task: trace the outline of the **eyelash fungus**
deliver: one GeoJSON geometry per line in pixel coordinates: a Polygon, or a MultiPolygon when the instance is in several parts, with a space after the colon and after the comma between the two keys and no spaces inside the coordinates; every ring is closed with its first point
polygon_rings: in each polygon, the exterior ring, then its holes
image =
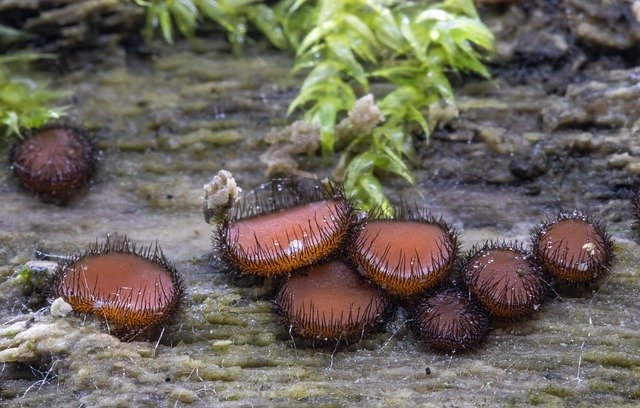
{"type": "Polygon", "coordinates": [[[121,337],[142,333],[167,323],[175,316],[185,298],[184,284],[175,267],[171,265],[157,245],[138,248],[126,238],[122,242],[114,243],[108,239],[103,243],[96,242],[88,247],[82,255],[76,256],[59,267],[50,284],[50,293],[54,298],[61,297],[77,312],[94,314],[116,325],[114,332],[121,337]]]}
{"type": "MultiPolygon", "coordinates": [[[[489,241],[475,246],[464,256],[460,256],[458,232],[441,219],[414,205],[402,204],[392,208],[392,216],[385,216],[378,210],[357,213],[354,206],[344,195],[341,187],[303,178],[275,180],[246,195],[234,209],[228,207],[237,200],[224,189],[230,186],[239,191],[230,174],[224,174],[232,183],[222,183],[223,204],[213,225],[217,227],[214,244],[222,259],[230,269],[246,274],[279,279],[274,306],[292,337],[305,340],[304,345],[356,342],[374,332],[397,307],[406,309],[412,317],[410,325],[417,336],[437,352],[456,353],[472,350],[484,339],[492,319],[510,322],[527,319],[537,312],[551,291],[552,284],[589,281],[607,271],[613,261],[613,244],[602,223],[595,221],[579,212],[563,213],[532,231],[531,250],[516,242],[489,241]],[[556,278],[545,276],[545,269],[556,278]]],[[[211,198],[216,189],[205,185],[206,210],[216,203],[211,198]]],[[[205,210],[205,218],[208,224],[213,217],[205,210]]]]}
{"type": "Polygon", "coordinates": [[[470,292],[487,311],[492,316],[501,318],[514,319],[527,317],[537,311],[544,299],[546,285],[541,270],[532,262],[531,257],[519,244],[507,242],[498,243],[488,242],[483,245],[472,250],[462,269],[462,279],[464,284],[470,292]]]}
{"type": "Polygon", "coordinates": [[[489,319],[485,311],[479,307],[476,303],[462,292],[454,288],[447,288],[431,295],[421,301],[415,310],[412,325],[415,333],[435,350],[447,353],[461,352],[475,349],[484,338],[489,328],[489,319]]]}
{"type": "Polygon", "coordinates": [[[273,277],[286,275],[296,269],[310,265],[327,257],[338,250],[346,240],[354,222],[354,209],[350,202],[345,198],[341,189],[314,182],[311,186],[298,184],[295,179],[285,179],[270,184],[270,191],[257,191],[226,218],[218,230],[214,242],[220,253],[223,260],[241,273],[266,277],[273,277]]]}
{"type": "Polygon", "coordinates": [[[349,252],[355,263],[360,266],[364,276],[369,279],[391,295],[409,297],[423,292],[434,287],[447,277],[458,253],[457,233],[443,221],[426,214],[426,212],[406,206],[394,208],[394,217],[384,218],[378,214],[370,215],[349,248],[349,252]]]}
{"type": "Polygon", "coordinates": [[[303,272],[291,276],[280,288],[275,302],[276,308],[289,330],[291,334],[323,343],[330,342],[348,342],[358,341],[365,337],[381,324],[385,316],[386,302],[376,288],[368,284],[346,263],[339,261],[330,262],[313,266],[303,272]]]}
{"type": "Polygon", "coordinates": [[[548,273],[561,283],[566,284],[588,284],[593,283],[606,274],[612,262],[613,256],[613,243],[603,223],[575,210],[571,213],[560,213],[553,219],[549,219],[532,232],[532,246],[536,260],[548,273]]]}
{"type": "Polygon", "coordinates": [[[94,173],[98,152],[94,145],[87,137],[82,129],[64,124],[50,124],[40,128],[27,131],[24,138],[13,145],[10,154],[10,161],[14,176],[24,187],[40,196],[46,201],[65,203],[75,191],[85,186],[94,173]]]}

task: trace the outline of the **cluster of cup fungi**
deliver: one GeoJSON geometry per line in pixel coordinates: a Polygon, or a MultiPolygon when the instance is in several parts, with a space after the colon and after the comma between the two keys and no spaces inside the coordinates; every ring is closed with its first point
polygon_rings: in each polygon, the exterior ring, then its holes
{"type": "Polygon", "coordinates": [[[284,179],[270,183],[269,188],[256,190],[222,216],[214,241],[222,259],[231,269],[241,274],[272,278],[278,288],[274,303],[283,323],[292,335],[311,344],[356,342],[381,328],[396,306],[409,309],[413,331],[436,351],[459,352],[475,348],[485,336],[492,320],[517,321],[532,316],[549,296],[552,287],[586,286],[594,283],[607,272],[612,262],[613,244],[602,223],[580,212],[562,213],[546,221],[532,232],[531,250],[516,242],[484,242],[462,256],[457,232],[443,220],[414,205],[404,204],[394,208],[392,216],[385,216],[379,209],[366,213],[357,211],[338,186],[308,180],[284,179]]]}
{"type": "MultiPolygon", "coordinates": [[[[359,212],[338,186],[309,179],[291,178],[270,182],[267,188],[258,188],[234,205],[236,199],[227,188],[215,211],[204,216],[215,228],[214,246],[229,269],[241,274],[270,279],[277,288],[274,307],[291,334],[312,344],[356,342],[379,330],[396,307],[408,308],[414,332],[435,350],[449,353],[473,349],[484,339],[492,320],[518,321],[534,315],[554,287],[592,285],[607,272],[612,262],[613,245],[603,223],[579,212],[561,213],[533,230],[529,249],[516,242],[486,242],[461,255],[458,233],[449,224],[415,205],[398,205],[388,217],[381,211],[359,212]]],[[[157,246],[138,248],[125,237],[125,241],[97,243],[58,266],[50,285],[51,296],[63,298],[75,311],[94,314],[114,324],[112,332],[129,339],[169,323],[185,300],[185,283],[157,246]]],[[[30,133],[11,149],[10,157],[14,174],[21,184],[42,197],[64,202],[72,192],[84,186],[94,170],[97,153],[92,143],[74,126],[52,125],[30,133]]]]}

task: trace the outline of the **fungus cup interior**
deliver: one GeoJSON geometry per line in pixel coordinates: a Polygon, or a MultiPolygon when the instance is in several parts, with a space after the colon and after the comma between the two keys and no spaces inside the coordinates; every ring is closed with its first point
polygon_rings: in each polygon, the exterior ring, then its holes
{"type": "Polygon", "coordinates": [[[322,245],[340,230],[339,222],[340,203],[334,200],[325,200],[299,205],[299,206],[236,221],[231,225],[229,233],[229,240],[237,245],[239,249],[250,257],[259,257],[263,259],[275,258],[281,256],[292,256],[310,247],[322,245]]]}
{"type": "Polygon", "coordinates": [[[361,239],[362,257],[371,263],[380,266],[384,266],[385,272],[402,278],[424,275],[438,268],[447,262],[451,257],[453,250],[451,239],[443,228],[436,224],[413,221],[374,220],[367,223],[361,233],[361,239]]]}
{"type": "Polygon", "coordinates": [[[480,250],[471,260],[464,273],[465,279],[467,285],[483,306],[487,308],[491,314],[503,317],[517,317],[531,312],[542,300],[544,284],[540,272],[527,259],[526,254],[519,250],[504,248],[480,250]]]}
{"type": "Polygon", "coordinates": [[[176,294],[175,281],[171,273],[158,264],[136,254],[113,252],[84,257],[65,268],[59,287],[60,293],[73,308],[78,311],[98,314],[118,324],[130,326],[154,324],[162,318],[161,312],[175,303],[176,294]]]}
{"type": "Polygon", "coordinates": [[[435,294],[423,300],[415,311],[415,325],[419,335],[436,349],[448,352],[453,351],[462,351],[474,347],[484,336],[488,329],[488,318],[484,312],[467,297],[457,291],[449,289],[435,294]]]}
{"type": "Polygon", "coordinates": [[[586,271],[596,265],[605,262],[606,252],[605,240],[592,224],[582,219],[563,219],[548,227],[539,240],[538,249],[547,261],[555,264],[563,268],[575,269],[579,271],[586,271]]]}
{"type": "Polygon", "coordinates": [[[347,200],[340,196],[312,201],[305,201],[316,197],[307,196],[294,198],[291,202],[277,203],[254,210],[257,206],[250,207],[249,215],[243,219],[243,211],[238,211],[239,218],[233,218],[219,229],[216,243],[225,262],[240,272],[254,276],[273,277],[285,275],[295,270],[325,259],[338,252],[350,233],[353,217],[353,208],[347,200]],[[287,206],[279,208],[279,204],[287,206]]]}
{"type": "Polygon", "coordinates": [[[367,329],[371,328],[381,321],[385,308],[385,303],[378,291],[372,286],[368,284],[348,265],[339,261],[333,261],[328,263],[311,267],[306,274],[293,275],[285,282],[279,292],[277,300],[280,311],[295,333],[303,336],[316,338],[322,340],[351,340],[363,335],[367,329]]]}
{"type": "Polygon", "coordinates": [[[80,131],[70,127],[62,126],[50,126],[36,131],[13,147],[11,154],[11,159],[15,175],[27,188],[40,193],[51,195],[65,195],[68,191],[79,188],[89,177],[93,171],[95,159],[95,154],[93,146],[80,131]]]}

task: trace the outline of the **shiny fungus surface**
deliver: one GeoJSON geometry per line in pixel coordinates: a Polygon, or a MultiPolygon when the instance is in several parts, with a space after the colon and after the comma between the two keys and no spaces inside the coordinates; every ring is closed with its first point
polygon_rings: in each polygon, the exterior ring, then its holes
{"type": "Polygon", "coordinates": [[[537,311],[544,299],[546,285],[541,271],[531,260],[529,255],[518,245],[514,243],[486,243],[485,245],[474,250],[467,260],[463,269],[462,276],[464,283],[471,293],[486,310],[493,316],[504,318],[518,318],[527,317],[537,311]]]}
{"type": "Polygon", "coordinates": [[[426,217],[421,219],[373,219],[368,221],[360,231],[350,250],[351,255],[356,263],[361,266],[364,275],[390,294],[398,296],[412,296],[434,287],[447,276],[451,268],[457,252],[456,234],[445,224],[441,221],[426,217]]]}
{"type": "Polygon", "coordinates": [[[276,301],[277,308],[292,333],[300,337],[326,342],[342,341],[347,342],[357,341],[373,331],[382,322],[387,304],[377,289],[370,285],[347,264],[340,261],[332,261],[327,263],[312,266],[302,273],[294,274],[283,284],[278,293],[276,301]]]}
{"type": "Polygon", "coordinates": [[[174,267],[170,265],[158,247],[137,249],[126,239],[122,244],[113,244],[108,241],[104,244],[91,246],[86,253],[62,266],[54,278],[51,289],[52,294],[56,297],[60,296],[71,305],[74,311],[93,314],[102,317],[120,327],[138,330],[164,323],[173,316],[182,302],[184,295],[183,284],[174,267]]]}
{"type": "Polygon", "coordinates": [[[269,277],[285,275],[296,269],[310,265],[331,255],[341,248],[349,233],[353,222],[353,207],[339,192],[327,193],[317,189],[311,193],[287,191],[286,188],[296,189],[289,184],[268,197],[259,197],[248,209],[239,209],[219,230],[215,241],[223,260],[238,271],[245,274],[269,277]]]}
{"type": "Polygon", "coordinates": [[[593,220],[578,212],[561,214],[554,219],[545,223],[533,233],[532,244],[536,260],[555,278],[562,282],[569,283],[584,283],[593,282],[605,274],[612,261],[613,253],[613,244],[602,223],[593,220]]]}

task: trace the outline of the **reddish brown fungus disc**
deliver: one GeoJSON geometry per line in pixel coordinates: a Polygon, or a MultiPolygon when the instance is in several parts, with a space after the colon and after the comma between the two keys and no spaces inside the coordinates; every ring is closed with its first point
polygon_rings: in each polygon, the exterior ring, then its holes
{"type": "Polygon", "coordinates": [[[428,220],[401,220],[375,219],[368,222],[362,229],[350,249],[351,255],[361,267],[366,277],[393,295],[410,296],[420,293],[435,286],[447,276],[457,253],[456,235],[443,222],[428,220]]]}
{"type": "Polygon", "coordinates": [[[184,289],[176,271],[166,260],[160,249],[156,247],[152,250],[148,248],[138,251],[126,240],[122,245],[114,246],[108,242],[104,245],[92,247],[83,255],[63,267],[54,279],[52,286],[53,295],[63,297],[75,311],[94,314],[110,321],[121,327],[136,329],[142,329],[168,321],[174,314],[182,301],[184,289]]]}
{"type": "Polygon", "coordinates": [[[97,153],[93,145],[79,129],[61,125],[52,125],[28,133],[24,139],[14,144],[10,156],[14,175],[22,185],[28,189],[45,197],[58,198],[66,198],[74,191],[84,186],[94,172],[96,157],[97,153]]]}
{"type": "Polygon", "coordinates": [[[504,243],[499,245],[487,244],[483,247],[474,251],[465,265],[462,274],[464,282],[470,291],[482,306],[486,308],[491,315],[504,318],[519,318],[531,315],[538,309],[544,299],[545,285],[541,271],[531,262],[528,255],[515,244],[504,243]]]}
{"type": "Polygon", "coordinates": [[[221,236],[218,240],[223,259],[243,273],[269,277],[286,274],[298,268],[312,264],[328,256],[339,248],[347,236],[351,224],[352,210],[347,201],[341,198],[335,198],[301,204],[291,207],[236,220],[221,229],[221,236]]]}
{"type": "Polygon", "coordinates": [[[562,281],[576,283],[584,283],[594,281],[605,273],[611,262],[613,247],[609,237],[604,228],[600,223],[590,221],[586,216],[578,213],[560,215],[555,221],[544,224],[538,231],[534,232],[533,244],[536,260],[549,272],[556,278],[562,281]]]}
{"type": "Polygon", "coordinates": [[[337,261],[310,267],[306,273],[293,275],[285,282],[279,291],[276,301],[277,308],[292,332],[301,337],[322,341],[357,341],[373,330],[382,320],[385,309],[385,302],[378,291],[373,286],[369,285],[353,270],[345,263],[337,261]]]}
{"type": "Polygon", "coordinates": [[[448,289],[437,293],[425,299],[419,304],[414,313],[414,330],[420,338],[427,342],[432,348],[444,352],[456,352],[468,350],[476,347],[486,334],[488,329],[489,320],[485,312],[470,299],[454,289],[448,289]]]}

